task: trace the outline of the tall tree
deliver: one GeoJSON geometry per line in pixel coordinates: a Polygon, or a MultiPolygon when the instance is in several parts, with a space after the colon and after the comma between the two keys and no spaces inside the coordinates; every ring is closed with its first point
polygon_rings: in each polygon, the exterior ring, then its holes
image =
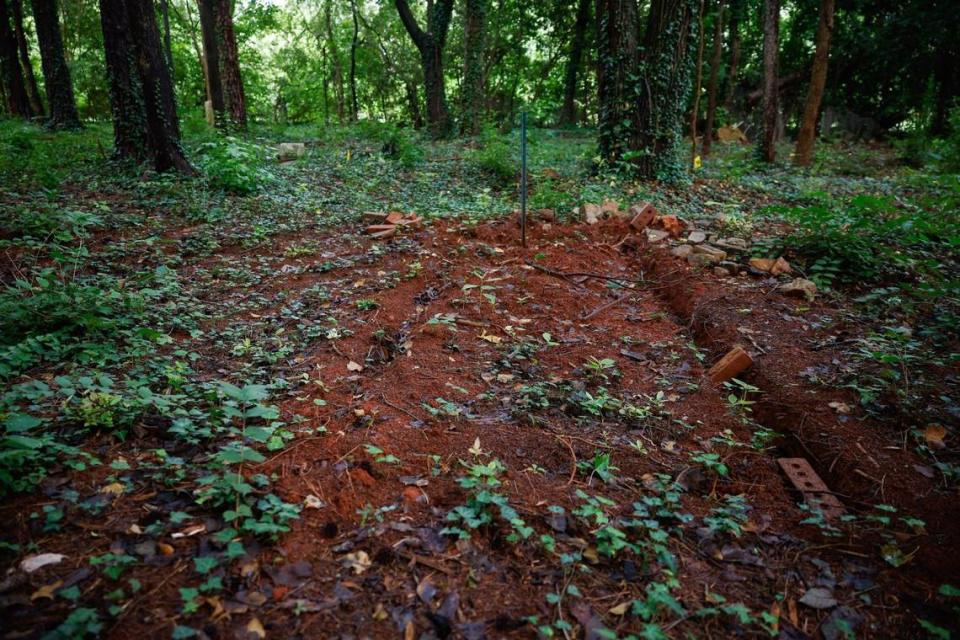
{"type": "Polygon", "coordinates": [[[216,24],[216,11],[215,6],[218,0],[198,0],[199,17],[203,47],[204,76],[206,81],[207,97],[211,104],[214,117],[214,125],[219,128],[225,127],[228,121],[227,117],[220,72],[220,47],[216,24]]]}
{"type": "Polygon", "coordinates": [[[50,115],[48,126],[54,129],[79,128],[80,122],[77,111],[69,68],[66,62],[58,15],[57,0],[31,0],[41,58],[45,89],[49,105],[50,115]]]}
{"type": "Polygon", "coordinates": [[[631,130],[636,124],[632,119],[632,108],[635,103],[631,78],[636,71],[639,59],[637,6],[635,0],[597,0],[596,11],[598,55],[597,79],[599,108],[598,119],[598,140],[601,156],[610,163],[617,163],[630,151],[629,140],[631,130]]]}
{"type": "Polygon", "coordinates": [[[443,66],[443,53],[452,16],[453,0],[428,0],[427,4],[426,29],[421,28],[411,10],[407,0],[395,0],[395,5],[405,28],[419,52],[424,79],[427,108],[427,119],[432,135],[440,137],[449,134],[451,122],[446,100],[443,66]]]}
{"type": "Polygon", "coordinates": [[[484,96],[483,90],[487,0],[465,0],[464,48],[464,64],[461,114],[463,118],[462,129],[464,133],[471,134],[479,133],[483,114],[484,96]]]}
{"type": "Polygon", "coordinates": [[[797,166],[808,166],[812,161],[814,142],[816,135],[816,126],[827,77],[830,41],[834,25],[834,0],[821,0],[812,73],[803,116],[797,139],[794,157],[794,161],[797,166]]]}
{"type": "Polygon", "coordinates": [[[763,55],[762,136],[759,150],[761,158],[765,161],[771,163],[776,161],[777,122],[779,109],[778,92],[779,16],[780,8],[780,0],[763,0],[763,55]]]}
{"type": "Polygon", "coordinates": [[[697,0],[652,0],[644,32],[643,55],[640,60],[637,39],[636,3],[631,0],[598,0],[597,7],[599,121],[599,145],[602,156],[609,162],[628,161],[639,178],[675,180],[686,174],[687,163],[681,148],[683,124],[692,79],[694,38],[689,33],[697,0]]]}
{"type": "Polygon", "coordinates": [[[0,67],[7,99],[6,106],[10,114],[17,117],[28,118],[32,117],[32,109],[30,104],[18,55],[18,48],[14,32],[11,28],[10,17],[6,0],[0,0],[0,67]]]}
{"type": "Polygon", "coordinates": [[[579,75],[590,17],[591,0],[578,0],[572,40],[570,46],[564,78],[564,90],[563,101],[558,119],[558,126],[572,126],[577,121],[576,99],[579,75]]]}
{"type": "Polygon", "coordinates": [[[221,83],[224,95],[225,104],[232,126],[244,129],[247,124],[246,97],[239,62],[239,53],[233,21],[233,2],[229,0],[216,0],[215,9],[218,42],[220,55],[219,66],[221,83]]]}
{"type": "Polygon", "coordinates": [[[349,76],[351,107],[350,118],[352,122],[356,122],[358,118],[357,84],[356,73],[356,63],[357,51],[359,44],[359,27],[358,10],[356,0],[351,0],[351,9],[353,29],[350,52],[350,63],[349,76]]]}
{"type": "Polygon", "coordinates": [[[697,134],[702,86],[703,59],[705,38],[704,37],[704,20],[705,0],[700,0],[698,18],[698,50],[695,69],[695,77],[690,132],[691,130],[691,166],[695,165],[697,153],[697,134]]]}
{"type": "Polygon", "coordinates": [[[183,152],[171,78],[163,54],[152,0],[99,0],[115,137],[115,152],[120,157],[138,161],[149,160],[157,171],[176,170],[186,173],[194,172],[183,152]]]}
{"type": "Polygon", "coordinates": [[[740,64],[741,48],[740,21],[743,4],[743,0],[731,0],[729,15],[730,13],[728,32],[729,30],[729,64],[726,74],[726,91],[724,101],[724,107],[729,112],[733,110],[740,64]]]}
{"type": "Polygon", "coordinates": [[[721,65],[723,34],[724,0],[719,0],[715,17],[712,47],[712,52],[710,60],[710,75],[708,81],[707,94],[708,104],[702,146],[702,154],[707,157],[711,152],[718,98],[719,69],[721,65]]]}
{"type": "Polygon", "coordinates": [[[23,13],[22,0],[11,0],[11,10],[14,33],[17,43],[20,62],[24,79],[24,83],[33,116],[44,116],[44,108],[29,52],[29,47],[23,21],[23,13]]]}
{"type": "Polygon", "coordinates": [[[325,4],[325,31],[330,54],[330,60],[332,68],[332,77],[338,121],[343,124],[345,117],[345,103],[343,75],[342,67],[339,50],[336,37],[333,30],[332,10],[331,1],[327,0],[325,4]]]}

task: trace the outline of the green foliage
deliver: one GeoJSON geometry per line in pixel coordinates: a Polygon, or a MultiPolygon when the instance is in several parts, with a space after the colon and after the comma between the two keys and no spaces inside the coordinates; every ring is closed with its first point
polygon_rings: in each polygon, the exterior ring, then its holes
{"type": "Polygon", "coordinates": [[[226,136],[212,141],[204,142],[198,145],[195,151],[195,159],[212,187],[241,195],[252,194],[276,179],[266,166],[268,154],[264,147],[233,136],[226,136]]]}
{"type": "Polygon", "coordinates": [[[497,185],[504,186],[515,180],[519,170],[519,163],[513,158],[513,151],[506,136],[500,134],[490,126],[485,126],[479,139],[479,148],[468,153],[468,160],[493,179],[497,185]]]}
{"type": "Polygon", "coordinates": [[[446,520],[459,526],[452,524],[443,529],[441,533],[464,539],[470,538],[470,531],[493,524],[498,517],[512,528],[507,537],[507,541],[516,542],[528,538],[533,534],[533,529],[529,527],[510,504],[506,496],[496,491],[501,485],[500,477],[507,468],[498,460],[494,459],[486,463],[479,462],[472,464],[461,462],[467,469],[467,474],[457,479],[458,485],[469,492],[466,503],[456,507],[447,514],[446,520]]]}

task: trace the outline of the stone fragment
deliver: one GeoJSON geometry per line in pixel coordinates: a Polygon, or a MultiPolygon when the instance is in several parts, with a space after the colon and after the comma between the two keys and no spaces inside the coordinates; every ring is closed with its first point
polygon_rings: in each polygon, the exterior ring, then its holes
{"type": "Polygon", "coordinates": [[[780,287],[780,291],[786,295],[803,296],[809,301],[813,301],[817,292],[817,287],[815,283],[807,279],[801,278],[797,278],[780,287]]]}
{"type": "Polygon", "coordinates": [[[665,231],[656,229],[649,229],[649,228],[645,230],[647,237],[648,242],[653,243],[658,243],[663,241],[670,237],[669,233],[665,231]]]}
{"type": "Polygon", "coordinates": [[[705,232],[701,231],[693,231],[688,235],[687,241],[692,244],[699,244],[705,242],[707,237],[705,232]]]}
{"type": "Polygon", "coordinates": [[[679,245],[675,247],[671,250],[671,254],[677,257],[682,258],[686,258],[693,253],[693,247],[689,245],[683,244],[685,245],[679,245]]]}

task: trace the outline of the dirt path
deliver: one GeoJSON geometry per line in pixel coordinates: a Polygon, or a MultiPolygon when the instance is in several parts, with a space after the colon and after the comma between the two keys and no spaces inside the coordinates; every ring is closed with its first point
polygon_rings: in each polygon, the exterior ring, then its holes
{"type": "MultiPolygon", "coordinates": [[[[932,601],[937,587],[960,573],[955,504],[914,468],[921,463],[893,435],[831,408],[830,403],[853,403],[847,391],[814,385],[807,374],[835,358],[831,340],[845,330],[836,310],[799,303],[744,278],[722,281],[696,273],[663,251],[632,240],[626,225],[612,220],[595,226],[534,225],[528,250],[518,248],[513,221],[470,227],[438,224],[389,243],[371,257],[365,239],[316,237],[319,251],[295,257],[252,256],[268,275],[223,300],[222,330],[235,318],[253,316],[261,328],[290,326],[283,309],[298,308],[298,323],[314,322],[341,332],[290,358],[288,376],[307,376],[311,383],[281,404],[282,418],[303,431],[287,448],[244,470],[272,477],[283,500],[308,505],[277,544],[253,548],[223,571],[224,593],[206,598],[192,623],[210,637],[261,637],[254,619],[269,637],[533,638],[537,624],[588,639],[645,633],[703,637],[765,636],[837,638],[848,624],[857,637],[906,637],[915,633],[915,615],[943,623],[944,613],[932,601]],[[858,523],[811,522],[777,463],[779,457],[806,457],[858,523]],[[750,393],[712,386],[703,372],[736,343],[750,351],[757,364],[742,378],[758,390],[750,393]],[[897,569],[884,561],[878,549],[894,544],[909,561],[897,569]],[[907,515],[926,521],[925,531],[902,522],[907,515]],[[876,504],[894,505],[897,514],[876,512],[876,504]]],[[[177,616],[189,560],[197,550],[216,548],[217,518],[206,518],[204,533],[168,541],[174,552],[134,571],[146,591],[107,632],[108,638],[166,634],[177,616]]],[[[118,501],[104,529],[128,535],[151,502],[118,501]]],[[[45,549],[69,548],[69,534],[46,539],[45,549]]],[[[190,267],[205,278],[214,264],[190,267]]],[[[12,627],[30,633],[21,618],[12,627]]]]}

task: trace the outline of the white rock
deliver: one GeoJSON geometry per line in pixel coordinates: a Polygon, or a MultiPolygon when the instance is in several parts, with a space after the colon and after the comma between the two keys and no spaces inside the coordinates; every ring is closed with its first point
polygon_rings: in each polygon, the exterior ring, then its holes
{"type": "Polygon", "coordinates": [[[29,556],[23,559],[20,564],[20,569],[26,573],[31,573],[45,566],[56,564],[60,563],[66,556],[62,554],[50,553],[46,553],[29,556]]]}
{"type": "Polygon", "coordinates": [[[671,250],[671,254],[677,257],[682,258],[686,258],[693,252],[693,248],[689,245],[678,245],[671,250]]]}
{"type": "Polygon", "coordinates": [[[688,235],[687,241],[693,244],[699,244],[705,242],[707,237],[705,232],[701,231],[693,231],[688,235]]]}
{"type": "Polygon", "coordinates": [[[652,243],[656,243],[661,242],[665,240],[670,237],[669,232],[663,230],[646,228],[645,230],[647,237],[648,242],[652,243]]]}

